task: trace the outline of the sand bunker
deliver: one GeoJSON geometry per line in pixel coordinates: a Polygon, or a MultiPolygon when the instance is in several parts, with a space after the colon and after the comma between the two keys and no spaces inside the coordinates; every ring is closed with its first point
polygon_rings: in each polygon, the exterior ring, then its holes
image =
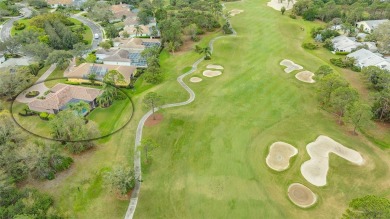
{"type": "Polygon", "coordinates": [[[205,70],[203,73],[204,76],[209,77],[215,77],[220,75],[223,73],[220,71],[215,71],[209,70],[205,70]]]}
{"type": "Polygon", "coordinates": [[[276,171],[281,171],[286,170],[289,166],[290,162],[289,162],[291,157],[295,156],[298,152],[298,150],[293,146],[287,143],[283,142],[275,142],[270,146],[270,150],[266,160],[267,165],[272,169],[276,171]]]}
{"type": "Polygon", "coordinates": [[[309,71],[302,71],[295,75],[296,78],[301,81],[307,83],[315,83],[315,80],[313,79],[314,73],[313,73],[309,71]]]}
{"type": "Polygon", "coordinates": [[[307,187],[299,183],[292,183],[288,188],[288,195],[291,201],[295,204],[300,207],[305,208],[309,207],[316,203],[317,199],[317,196],[307,187]]]}
{"type": "Polygon", "coordinates": [[[212,69],[223,70],[224,69],[223,66],[219,65],[216,65],[210,64],[205,67],[208,69],[212,69]]]}
{"type": "Polygon", "coordinates": [[[190,82],[195,83],[201,82],[202,80],[202,78],[196,77],[191,77],[190,80],[190,82]]]}
{"type": "Polygon", "coordinates": [[[276,10],[279,11],[281,11],[281,9],[283,6],[288,10],[292,9],[294,4],[295,4],[296,1],[292,0],[290,1],[286,0],[282,1],[278,0],[271,0],[271,1],[267,3],[267,6],[271,7],[276,10]]]}
{"type": "Polygon", "coordinates": [[[229,11],[230,15],[233,16],[237,15],[245,11],[237,9],[232,9],[234,10],[229,11]]]}
{"type": "Polygon", "coordinates": [[[327,174],[329,167],[329,154],[333,153],[357,165],[362,165],[364,162],[363,158],[360,153],[344,146],[330,138],[326,136],[321,135],[315,141],[308,144],[306,148],[309,155],[311,159],[303,163],[301,167],[301,172],[305,179],[312,184],[318,186],[322,186],[326,185],[327,181],[327,174]]]}
{"type": "Polygon", "coordinates": [[[299,65],[294,63],[294,62],[290,60],[285,59],[280,62],[280,65],[286,66],[287,68],[283,70],[287,73],[290,73],[295,70],[299,70],[303,69],[303,67],[299,65]]]}

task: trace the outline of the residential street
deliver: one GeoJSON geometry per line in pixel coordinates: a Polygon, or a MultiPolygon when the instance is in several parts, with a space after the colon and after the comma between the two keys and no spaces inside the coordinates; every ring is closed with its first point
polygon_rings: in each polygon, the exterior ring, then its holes
{"type": "Polygon", "coordinates": [[[1,29],[0,36],[0,40],[3,41],[9,38],[11,34],[11,29],[13,25],[14,22],[21,19],[25,17],[29,17],[32,15],[32,11],[29,8],[25,7],[21,9],[21,12],[22,16],[16,17],[10,19],[4,23],[2,28],[1,29]]]}
{"type": "Polygon", "coordinates": [[[98,46],[101,41],[102,41],[103,35],[103,31],[101,27],[94,22],[86,18],[79,14],[75,14],[77,15],[72,15],[71,17],[78,20],[86,25],[91,28],[93,37],[92,42],[92,48],[90,49],[95,50],[98,46]],[[95,39],[95,34],[97,34],[99,35],[99,39],[95,39]]]}

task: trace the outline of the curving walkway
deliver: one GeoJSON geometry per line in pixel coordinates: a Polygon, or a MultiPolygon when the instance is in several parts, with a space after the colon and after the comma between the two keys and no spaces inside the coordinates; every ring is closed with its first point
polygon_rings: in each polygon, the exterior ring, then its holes
{"type": "MultiPolygon", "coordinates": [[[[138,124],[136,132],[135,143],[134,152],[135,150],[134,159],[134,165],[135,179],[137,179],[131,196],[130,201],[125,217],[125,219],[132,219],[134,215],[138,200],[138,197],[142,180],[141,167],[141,152],[137,149],[141,144],[142,137],[142,133],[145,121],[153,114],[152,109],[143,116],[138,124]]],[[[177,79],[178,82],[190,95],[189,99],[183,102],[173,103],[164,105],[159,108],[156,108],[153,110],[157,111],[161,108],[163,109],[175,107],[182,106],[186,105],[194,101],[196,96],[194,92],[188,85],[184,83],[183,79],[188,75],[192,73],[197,70],[198,65],[205,59],[202,57],[193,64],[191,70],[181,75],[177,79]]],[[[213,45],[215,41],[221,38],[229,36],[236,36],[237,32],[232,28],[233,33],[231,35],[219,36],[212,39],[209,43],[211,53],[213,53],[213,45]]]]}

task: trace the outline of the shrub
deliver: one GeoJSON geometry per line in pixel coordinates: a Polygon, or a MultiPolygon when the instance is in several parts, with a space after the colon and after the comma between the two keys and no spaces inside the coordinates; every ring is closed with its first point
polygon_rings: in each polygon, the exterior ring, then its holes
{"type": "Polygon", "coordinates": [[[303,43],[302,46],[303,48],[311,50],[314,50],[318,48],[318,45],[311,43],[303,43]]]}
{"type": "Polygon", "coordinates": [[[80,83],[78,82],[66,81],[65,84],[74,85],[80,85],[80,83]]]}
{"type": "Polygon", "coordinates": [[[49,114],[47,118],[49,120],[51,120],[55,118],[55,114],[49,114]]]}
{"type": "Polygon", "coordinates": [[[296,15],[292,14],[290,14],[289,17],[293,19],[296,19],[297,18],[296,15]]]}
{"type": "Polygon", "coordinates": [[[28,92],[25,96],[25,97],[30,98],[32,98],[38,96],[40,93],[37,91],[32,91],[28,92]]]}
{"type": "Polygon", "coordinates": [[[21,30],[25,29],[26,25],[24,23],[14,22],[14,25],[13,23],[15,30],[21,30]]]}
{"type": "Polygon", "coordinates": [[[350,53],[348,52],[342,52],[338,51],[334,54],[339,55],[346,55],[350,53]]]}
{"type": "Polygon", "coordinates": [[[331,61],[330,62],[334,65],[339,67],[344,68],[346,67],[342,60],[342,58],[337,58],[339,59],[333,58],[329,60],[331,61]]]}
{"type": "Polygon", "coordinates": [[[39,115],[39,117],[43,120],[48,120],[48,118],[49,114],[45,112],[41,112],[39,115]]]}
{"type": "Polygon", "coordinates": [[[351,70],[357,72],[361,72],[361,68],[358,66],[353,66],[352,65],[351,70]]]}
{"type": "Polygon", "coordinates": [[[55,171],[58,172],[68,169],[73,162],[73,159],[70,157],[64,157],[60,155],[57,155],[51,159],[50,164],[55,171]]]}

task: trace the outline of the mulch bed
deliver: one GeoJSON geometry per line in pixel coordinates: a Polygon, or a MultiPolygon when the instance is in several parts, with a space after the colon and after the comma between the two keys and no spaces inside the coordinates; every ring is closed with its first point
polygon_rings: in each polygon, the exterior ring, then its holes
{"type": "Polygon", "coordinates": [[[160,123],[163,119],[163,115],[161,114],[153,114],[155,115],[151,115],[147,120],[146,119],[145,126],[149,127],[154,126],[160,123]]]}

